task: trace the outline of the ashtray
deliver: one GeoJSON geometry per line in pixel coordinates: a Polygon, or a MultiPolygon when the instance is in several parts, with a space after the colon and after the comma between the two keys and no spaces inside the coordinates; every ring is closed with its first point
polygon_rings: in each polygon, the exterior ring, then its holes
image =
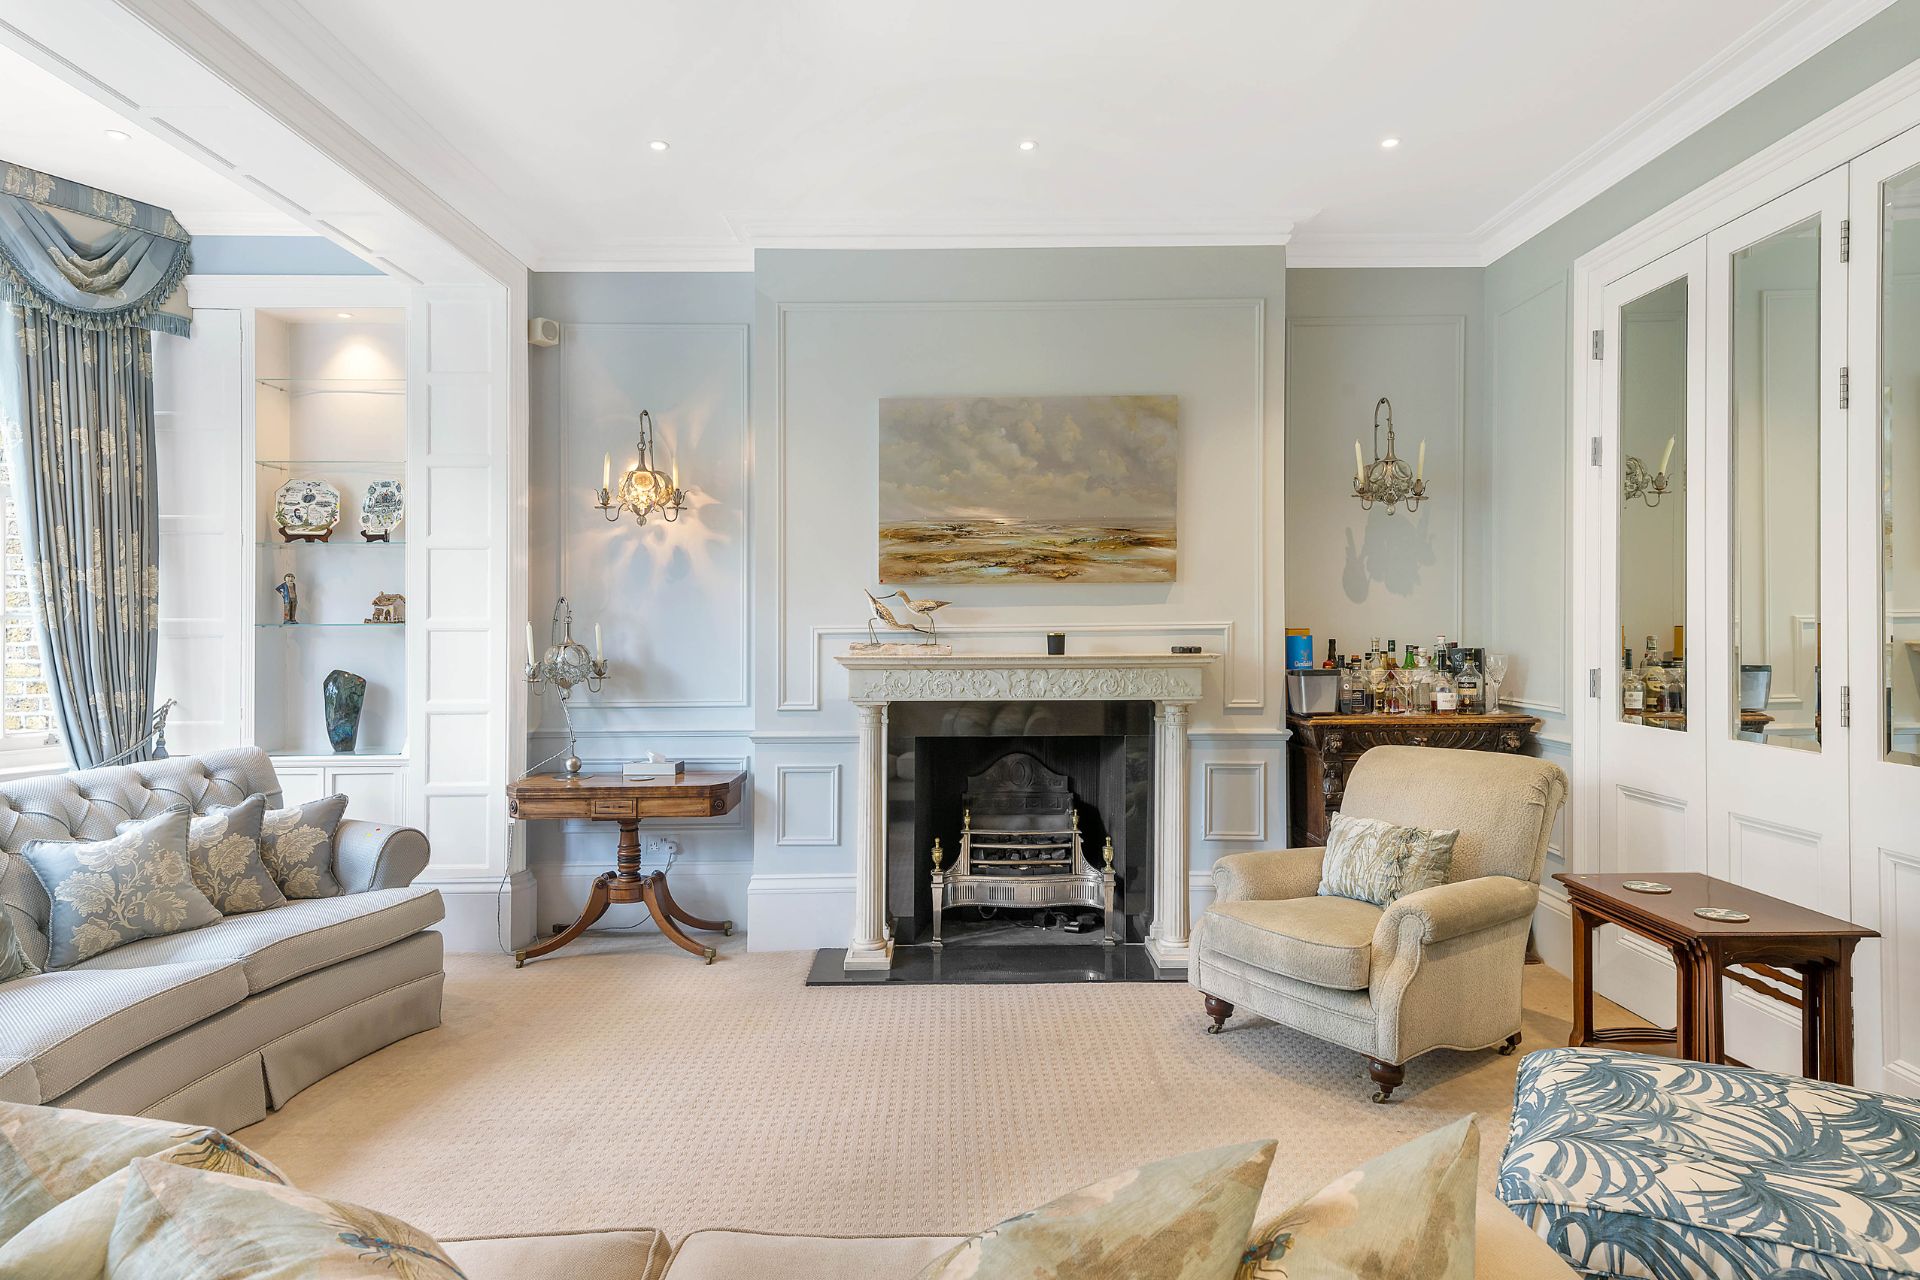
{"type": "Polygon", "coordinates": [[[1699,907],[1692,912],[1698,917],[1711,921],[1727,923],[1739,923],[1751,921],[1751,917],[1749,913],[1722,907],[1699,907]]]}
{"type": "Polygon", "coordinates": [[[1672,892],[1672,886],[1661,882],[1649,880],[1629,880],[1622,883],[1623,888],[1635,892],[1647,894],[1668,894],[1672,892]]]}

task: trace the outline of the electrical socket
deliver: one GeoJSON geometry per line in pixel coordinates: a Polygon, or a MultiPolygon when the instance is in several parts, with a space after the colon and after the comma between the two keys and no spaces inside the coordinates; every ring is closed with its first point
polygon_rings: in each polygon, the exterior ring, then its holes
{"type": "Polygon", "coordinates": [[[642,850],[643,858],[648,861],[666,861],[678,856],[681,851],[678,841],[670,837],[644,836],[642,842],[642,850]]]}

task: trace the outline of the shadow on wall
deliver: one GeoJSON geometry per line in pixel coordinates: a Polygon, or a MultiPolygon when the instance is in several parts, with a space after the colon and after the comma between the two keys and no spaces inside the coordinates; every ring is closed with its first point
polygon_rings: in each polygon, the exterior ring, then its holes
{"type": "Polygon", "coordinates": [[[1436,563],[1430,513],[1414,516],[1402,511],[1389,515],[1384,507],[1377,506],[1365,516],[1364,543],[1356,543],[1353,526],[1346,530],[1346,551],[1341,584],[1348,599],[1355,604],[1366,603],[1376,583],[1391,596],[1411,597],[1419,587],[1423,570],[1436,563]]]}

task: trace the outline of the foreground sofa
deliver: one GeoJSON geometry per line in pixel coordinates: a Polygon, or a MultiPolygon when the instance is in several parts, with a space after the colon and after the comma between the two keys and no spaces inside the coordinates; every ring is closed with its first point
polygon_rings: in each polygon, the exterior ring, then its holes
{"type": "MultiPolygon", "coordinates": [[[[305,1087],[360,1057],[440,1022],[443,976],[442,937],[431,928],[445,913],[437,890],[408,887],[427,864],[429,843],[417,830],[350,818],[336,832],[335,872],[347,893],[229,917],[201,929],[127,944],[69,968],[0,983],[0,1100],[174,1119],[232,1131],[260,1120],[305,1087]]],[[[262,793],[270,809],[283,806],[281,788],[267,753],[252,747],[132,765],[31,778],[0,789],[0,900],[34,965],[45,965],[50,903],[36,875],[15,852],[34,839],[109,839],[120,823],[185,803],[197,815],[262,793]]]]}

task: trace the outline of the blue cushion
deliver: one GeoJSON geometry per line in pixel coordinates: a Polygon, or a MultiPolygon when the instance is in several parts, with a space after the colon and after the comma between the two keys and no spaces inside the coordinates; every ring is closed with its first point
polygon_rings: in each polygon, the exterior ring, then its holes
{"type": "Polygon", "coordinates": [[[1608,1049],[1554,1049],[1531,1054],[1520,1064],[1509,1143],[1500,1167],[1499,1196],[1578,1270],[1593,1276],[1672,1280],[1793,1277],[1797,1280],[1881,1280],[1920,1276],[1920,1103],[1859,1089],[1741,1068],[1707,1065],[1608,1049]]]}

